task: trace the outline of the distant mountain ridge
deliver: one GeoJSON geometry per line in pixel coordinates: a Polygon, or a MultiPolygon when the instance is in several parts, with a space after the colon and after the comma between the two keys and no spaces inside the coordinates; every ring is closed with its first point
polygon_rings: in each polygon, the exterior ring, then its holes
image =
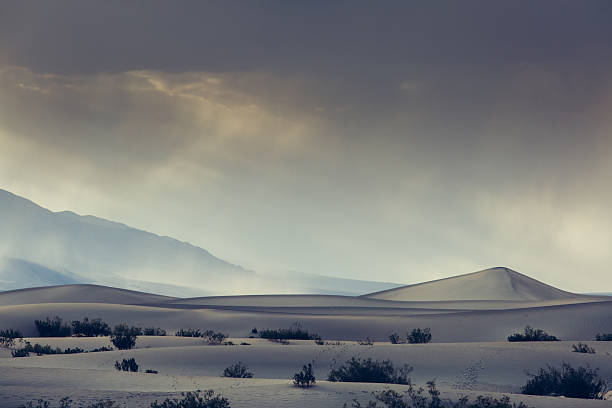
{"type": "Polygon", "coordinates": [[[368,298],[400,301],[449,300],[498,300],[521,301],[540,301],[558,299],[578,298],[584,296],[564,291],[543,283],[506,267],[495,267],[489,269],[452,277],[435,280],[372,293],[362,296],[368,298]]]}
{"type": "Polygon", "coordinates": [[[124,224],[89,215],[82,216],[70,211],[53,212],[40,206],[29,200],[0,189],[0,290],[7,290],[31,287],[86,283],[93,283],[185,297],[227,294],[235,293],[236,288],[243,288],[256,293],[268,291],[283,293],[316,293],[354,295],[400,286],[397,284],[354,280],[299,273],[273,274],[259,274],[217,258],[204,249],[175,239],[136,229],[124,224]]]}

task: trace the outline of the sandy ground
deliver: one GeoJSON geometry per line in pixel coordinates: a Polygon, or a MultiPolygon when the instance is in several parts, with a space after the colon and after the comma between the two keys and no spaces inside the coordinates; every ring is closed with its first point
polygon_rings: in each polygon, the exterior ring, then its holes
{"type": "MultiPolygon", "coordinates": [[[[396,364],[408,364],[415,368],[410,378],[419,385],[434,378],[447,399],[463,395],[516,393],[527,378],[525,371],[534,371],[547,364],[559,364],[563,361],[599,368],[601,376],[612,383],[612,342],[589,342],[598,352],[593,355],[570,352],[572,342],[540,343],[448,343],[417,345],[394,345],[379,342],[367,347],[353,342],[330,345],[317,345],[309,341],[293,341],[287,346],[259,339],[231,339],[235,344],[250,341],[251,345],[217,346],[205,345],[201,339],[168,337],[141,337],[135,350],[92,353],[11,358],[5,354],[0,360],[0,405],[10,407],[41,396],[53,401],[69,394],[76,402],[110,397],[130,407],[147,406],[152,400],[165,398],[171,393],[212,388],[229,398],[234,407],[276,407],[301,406],[338,407],[354,398],[365,400],[371,391],[386,388],[379,384],[344,384],[323,382],[330,368],[354,356],[390,359],[396,364]],[[319,382],[312,390],[300,390],[290,386],[290,377],[306,362],[313,362],[319,382]],[[219,377],[224,368],[238,361],[246,363],[255,374],[255,379],[234,380],[219,377]],[[142,370],[155,369],[159,374],[117,372],[113,367],[115,360],[135,357],[142,370]]],[[[578,401],[570,399],[534,397],[513,395],[513,400],[524,401],[535,407],[570,407],[611,406],[611,401],[578,401]]],[[[76,346],[86,349],[108,344],[108,338],[82,338],[48,339],[36,338],[31,341],[63,348],[76,346]]],[[[400,391],[404,386],[393,386],[400,391]]]]}
{"type": "MultiPolygon", "coordinates": [[[[396,365],[408,364],[414,368],[410,378],[419,385],[434,378],[446,399],[466,395],[510,393],[514,401],[525,401],[530,407],[595,407],[612,406],[612,401],[586,401],[563,398],[524,396],[516,394],[528,378],[526,373],[550,365],[559,366],[562,362],[598,368],[601,376],[612,386],[612,342],[593,342],[596,333],[612,332],[612,298],[568,294],[524,277],[502,271],[494,271],[457,280],[475,288],[461,287],[461,292],[445,300],[444,293],[455,283],[447,280],[441,284],[429,283],[427,289],[433,300],[411,300],[405,297],[414,291],[414,286],[369,297],[306,295],[216,297],[178,299],[89,285],[74,285],[0,293],[0,328],[20,329],[27,337],[36,335],[34,320],[57,315],[68,321],[85,317],[102,319],[112,325],[123,322],[142,327],[162,327],[170,334],[181,328],[214,329],[228,334],[235,345],[210,346],[202,339],[140,336],[135,350],[12,358],[7,350],[0,350],[0,407],[14,407],[28,400],[41,398],[56,401],[67,395],[80,403],[110,397],[127,407],[148,407],[151,401],[186,391],[211,388],[229,398],[233,407],[339,407],[355,398],[366,401],[372,391],[384,389],[385,385],[334,383],[324,381],[330,369],[353,357],[389,359],[396,365]],[[248,337],[253,327],[260,329],[288,327],[296,321],[312,333],[318,333],[328,343],[318,346],[312,341],[292,341],[287,345],[248,337]],[[565,340],[560,342],[510,343],[505,340],[509,334],[523,329],[527,325],[543,329],[565,340]],[[393,332],[403,335],[414,327],[431,327],[433,343],[421,345],[390,345],[388,335],[393,332]],[[304,390],[291,387],[290,378],[307,362],[313,363],[318,383],[313,389],[304,390]],[[240,380],[221,378],[222,369],[238,361],[246,362],[256,378],[240,380]],[[158,370],[159,374],[116,372],[114,361],[134,357],[142,369],[158,370]],[[597,350],[596,354],[573,353],[570,346],[577,341],[586,342],[597,350]],[[360,345],[357,340],[374,339],[374,345],[360,345]],[[489,291],[479,297],[475,295],[484,288],[489,291]]],[[[109,338],[29,338],[32,343],[48,344],[62,349],[78,347],[87,350],[110,345],[109,338]]]]}

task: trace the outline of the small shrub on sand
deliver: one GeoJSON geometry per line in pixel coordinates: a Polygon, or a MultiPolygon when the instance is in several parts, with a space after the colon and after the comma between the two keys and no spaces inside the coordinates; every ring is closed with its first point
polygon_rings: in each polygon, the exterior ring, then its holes
{"type": "Polygon", "coordinates": [[[368,336],[365,340],[358,340],[358,344],[360,345],[373,346],[374,343],[373,342],[368,336]]]}
{"type": "Polygon", "coordinates": [[[311,387],[316,383],[316,379],[314,375],[312,364],[308,363],[308,364],[303,366],[302,370],[294,374],[293,381],[294,386],[302,388],[307,388],[311,387]]]}
{"type": "Polygon", "coordinates": [[[145,369],[145,373],[154,374],[158,374],[158,371],[156,370],[151,369],[147,369],[146,371],[145,369]]]}
{"type": "Polygon", "coordinates": [[[100,352],[111,351],[115,350],[111,347],[101,346],[103,347],[93,349],[88,352],[100,352]]]}
{"type": "Polygon", "coordinates": [[[310,333],[306,330],[302,329],[300,322],[295,322],[291,327],[284,329],[282,328],[274,330],[270,329],[267,329],[259,331],[260,338],[268,339],[293,340],[316,340],[321,338],[318,334],[310,333]]]}
{"type": "Polygon", "coordinates": [[[161,328],[149,327],[143,329],[143,335],[148,336],[166,336],[166,330],[161,328]]]}
{"type": "Polygon", "coordinates": [[[253,378],[253,373],[249,371],[246,365],[240,361],[226,368],[225,369],[222,375],[223,377],[238,378],[253,378]]]}
{"type": "Polygon", "coordinates": [[[597,334],[596,337],[596,341],[612,341],[612,333],[604,333],[600,334],[597,334]]]}
{"type": "Polygon", "coordinates": [[[83,317],[85,318],[81,321],[76,320],[72,321],[72,330],[73,334],[79,336],[88,337],[107,336],[111,334],[111,330],[108,324],[100,319],[93,319],[90,321],[87,317],[83,317]]]}
{"type": "Polygon", "coordinates": [[[597,371],[586,367],[573,368],[568,363],[563,363],[560,369],[549,366],[545,369],[541,368],[536,375],[530,374],[530,378],[526,384],[520,389],[523,394],[534,395],[559,395],[571,398],[602,399],[606,389],[606,382],[598,377],[597,371]]]}
{"type": "Polygon", "coordinates": [[[583,343],[579,343],[577,344],[573,344],[572,347],[572,351],[574,352],[592,354],[596,354],[595,349],[594,349],[583,343]]]}
{"type": "Polygon", "coordinates": [[[5,330],[0,330],[0,337],[10,339],[19,339],[23,338],[23,337],[22,333],[18,330],[12,329],[3,329],[5,330]]]}
{"type": "Polygon", "coordinates": [[[517,342],[540,341],[559,341],[558,338],[545,332],[541,329],[534,329],[530,326],[526,326],[523,333],[515,333],[507,337],[509,342],[517,342]]]}
{"type": "MultiPolygon", "coordinates": [[[[523,403],[516,404],[510,402],[509,397],[505,396],[500,399],[493,398],[488,396],[477,396],[475,401],[470,403],[468,397],[462,397],[457,402],[447,401],[442,401],[440,397],[440,393],[436,386],[434,381],[427,382],[427,392],[421,387],[415,388],[411,383],[406,391],[402,394],[394,390],[389,389],[381,391],[372,392],[373,400],[368,401],[367,405],[363,405],[356,399],[351,403],[350,408],[454,408],[529,408],[523,403]]],[[[349,408],[345,402],[344,408],[349,408]]]]}
{"type": "Polygon", "coordinates": [[[207,339],[208,343],[211,344],[215,344],[215,345],[223,343],[223,342],[227,337],[227,335],[220,332],[216,332],[212,330],[206,330],[206,331],[202,333],[202,337],[207,339]]]}
{"type": "Polygon", "coordinates": [[[74,354],[82,353],[86,352],[82,349],[78,347],[74,347],[76,348],[66,348],[63,353],[66,354],[74,354]]]}
{"type": "Polygon", "coordinates": [[[399,335],[395,332],[389,335],[389,339],[392,344],[399,344],[401,343],[401,339],[399,335]]]}
{"type": "Polygon", "coordinates": [[[353,357],[342,366],[336,369],[332,369],[328,376],[328,380],[334,382],[361,382],[380,383],[403,384],[409,384],[408,374],[412,371],[412,367],[405,365],[399,368],[395,368],[391,360],[375,361],[370,358],[357,358],[353,357]]]}
{"type": "Polygon", "coordinates": [[[117,349],[122,350],[132,349],[136,345],[137,336],[141,333],[141,329],[137,327],[130,327],[125,324],[121,324],[114,327],[110,338],[112,343],[117,349]]]}
{"type": "Polygon", "coordinates": [[[123,359],[121,363],[118,361],[115,362],[115,369],[119,371],[134,372],[138,372],[139,368],[139,367],[134,358],[129,358],[131,359],[123,359]]]}
{"type": "Polygon", "coordinates": [[[215,396],[213,390],[207,390],[203,392],[198,390],[194,392],[189,392],[182,394],[183,398],[181,399],[167,399],[160,403],[156,401],[150,404],[150,408],[231,408],[228,400],[220,395],[215,396]]]}
{"type": "Polygon", "coordinates": [[[35,325],[39,333],[39,337],[66,337],[70,336],[72,332],[71,327],[64,323],[62,319],[58,316],[52,319],[48,317],[44,320],[35,320],[35,325]]]}
{"type": "Polygon", "coordinates": [[[407,335],[407,339],[408,343],[413,344],[429,343],[431,341],[432,337],[430,330],[430,328],[421,329],[419,328],[415,328],[407,335]]]}
{"type": "Polygon", "coordinates": [[[186,329],[182,329],[178,330],[175,334],[175,336],[184,337],[202,337],[202,331],[201,333],[199,329],[195,329],[190,328],[186,329]]]}
{"type": "MultiPolygon", "coordinates": [[[[101,400],[86,406],[80,405],[79,408],[112,408],[117,407],[116,402],[109,400],[101,400]]],[[[50,408],[51,406],[49,402],[40,398],[39,400],[35,401],[31,401],[25,404],[20,406],[19,408],[50,408]]],[[[72,408],[73,401],[68,397],[63,397],[59,402],[58,408],[72,408]]]]}

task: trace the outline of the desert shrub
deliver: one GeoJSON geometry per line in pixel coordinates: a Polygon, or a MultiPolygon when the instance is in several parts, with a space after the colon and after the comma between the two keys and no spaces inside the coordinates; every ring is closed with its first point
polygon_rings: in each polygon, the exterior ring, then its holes
{"type": "Polygon", "coordinates": [[[207,339],[208,343],[211,344],[221,344],[227,337],[227,335],[220,332],[216,332],[212,330],[206,330],[206,331],[202,333],[202,337],[207,339]]]}
{"type": "Polygon", "coordinates": [[[581,343],[577,343],[579,344],[573,344],[572,347],[572,351],[575,352],[593,354],[595,354],[595,350],[587,345],[588,344],[581,343]]]}
{"type": "Polygon", "coordinates": [[[534,329],[529,326],[525,326],[524,333],[515,333],[507,337],[509,342],[515,342],[538,341],[559,341],[558,338],[545,332],[541,329],[534,329]]]}
{"type": "Polygon", "coordinates": [[[20,357],[29,357],[29,352],[28,350],[24,348],[19,348],[21,349],[16,349],[11,351],[12,358],[13,357],[15,358],[20,357]]]}
{"type": "Polygon", "coordinates": [[[249,371],[246,365],[240,361],[226,368],[225,369],[222,375],[223,377],[240,378],[253,378],[253,373],[249,371]]]}
{"type": "Polygon", "coordinates": [[[63,354],[62,350],[58,348],[53,348],[48,345],[44,345],[36,344],[32,345],[30,342],[26,341],[24,346],[20,348],[13,350],[12,353],[13,357],[28,357],[31,352],[39,356],[44,355],[59,354],[63,354]]]}
{"type": "Polygon", "coordinates": [[[23,338],[23,337],[22,333],[18,330],[12,329],[2,329],[4,330],[0,330],[0,337],[10,339],[19,339],[23,338]]]}
{"type": "Polygon", "coordinates": [[[400,336],[396,333],[395,332],[389,335],[389,339],[392,344],[400,344],[401,342],[400,336]]]}
{"type": "Polygon", "coordinates": [[[523,394],[534,395],[560,395],[571,398],[602,399],[604,393],[606,389],[606,383],[597,375],[597,371],[588,367],[579,367],[576,369],[566,363],[562,363],[561,369],[549,366],[545,369],[541,368],[536,375],[530,374],[530,378],[526,384],[520,389],[523,394]]]}
{"type": "Polygon", "coordinates": [[[93,349],[88,352],[100,352],[111,351],[115,350],[111,347],[101,346],[103,347],[93,349]]]}
{"type": "Polygon", "coordinates": [[[118,361],[115,362],[115,369],[119,371],[136,372],[138,372],[139,367],[134,358],[129,358],[131,359],[123,359],[121,363],[118,361]]]}
{"type": "Polygon", "coordinates": [[[312,334],[302,328],[300,323],[296,321],[291,327],[284,329],[282,328],[274,330],[270,329],[267,329],[259,331],[259,337],[266,339],[297,340],[315,340],[320,339],[320,336],[316,334],[312,334]]]}
{"type": "MultiPolygon", "coordinates": [[[[109,400],[101,400],[86,406],[80,405],[80,408],[112,408],[117,407],[116,402],[109,400]]],[[[25,404],[20,406],[19,408],[50,408],[50,404],[47,400],[40,399],[36,401],[31,401],[25,404]]],[[[59,402],[58,408],[72,408],[73,401],[68,397],[63,397],[59,402]]]]}
{"type": "Polygon", "coordinates": [[[166,336],[166,330],[161,328],[149,327],[148,328],[144,328],[143,333],[143,335],[150,336],[166,336]]]}
{"type": "Polygon", "coordinates": [[[203,392],[198,390],[194,392],[189,392],[182,394],[183,398],[181,399],[165,399],[162,403],[154,402],[149,406],[152,408],[231,408],[228,400],[220,395],[215,396],[213,390],[207,390],[203,392]]]}
{"type": "Polygon", "coordinates": [[[419,328],[415,328],[407,335],[407,339],[408,343],[413,344],[428,343],[432,340],[432,336],[430,332],[430,328],[421,329],[419,328]]]}
{"type": "MultiPolygon", "coordinates": [[[[467,397],[461,397],[457,402],[445,401],[440,400],[440,393],[436,386],[434,381],[427,382],[427,393],[421,386],[417,389],[411,383],[403,395],[396,391],[388,389],[382,391],[372,392],[373,399],[363,406],[358,400],[353,400],[350,408],[441,408],[445,407],[452,408],[529,408],[523,403],[516,404],[510,402],[509,396],[505,396],[499,399],[488,396],[477,396],[475,401],[471,403],[467,397]]],[[[345,402],[344,408],[349,408],[345,402]]]]}
{"type": "Polygon", "coordinates": [[[240,345],[252,345],[249,343],[245,342],[241,342],[240,345]]]}
{"type": "Polygon", "coordinates": [[[73,334],[86,337],[107,336],[111,334],[111,330],[108,324],[103,321],[99,318],[90,320],[85,316],[82,322],[77,320],[72,321],[72,330],[73,334]]]}
{"type": "Polygon", "coordinates": [[[78,347],[74,347],[76,348],[66,348],[63,353],[66,354],[74,354],[82,353],[86,352],[82,349],[78,347]]]}
{"type": "Polygon", "coordinates": [[[373,346],[373,341],[368,337],[367,336],[366,340],[358,340],[358,344],[361,345],[373,346]]]}
{"type": "Polygon", "coordinates": [[[201,333],[199,329],[195,329],[190,328],[186,329],[182,329],[178,330],[175,334],[175,336],[186,337],[202,337],[202,331],[201,333]]]}
{"type": "Polygon", "coordinates": [[[146,371],[145,369],[145,373],[154,374],[158,374],[158,371],[156,370],[151,369],[147,369],[146,371]]]}
{"type": "Polygon", "coordinates": [[[141,333],[141,329],[137,327],[130,327],[124,323],[119,325],[115,326],[111,335],[111,342],[117,349],[122,350],[130,349],[134,347],[136,343],[137,336],[141,333]]]}
{"type": "Polygon", "coordinates": [[[374,361],[370,358],[357,358],[353,357],[342,366],[336,369],[332,369],[328,376],[328,380],[334,382],[361,382],[380,383],[409,384],[408,374],[412,371],[412,367],[405,365],[396,369],[390,360],[374,361]]]}
{"type": "Polygon", "coordinates": [[[67,337],[71,335],[71,327],[64,323],[62,319],[58,315],[54,319],[46,318],[46,320],[35,320],[35,325],[39,333],[39,337],[67,337]]]}
{"type": "Polygon", "coordinates": [[[294,374],[293,381],[294,386],[302,388],[308,388],[316,383],[316,379],[314,375],[312,364],[308,363],[309,364],[303,366],[302,370],[294,374]]]}
{"type": "Polygon", "coordinates": [[[604,333],[600,334],[597,334],[596,337],[596,341],[612,341],[612,333],[604,333]]]}

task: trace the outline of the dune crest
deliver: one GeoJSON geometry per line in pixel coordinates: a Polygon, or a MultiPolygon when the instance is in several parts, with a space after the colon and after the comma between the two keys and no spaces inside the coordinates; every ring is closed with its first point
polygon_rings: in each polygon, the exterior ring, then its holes
{"type": "Polygon", "coordinates": [[[564,291],[543,283],[506,267],[495,267],[489,269],[452,277],[421,283],[369,294],[362,296],[367,298],[402,301],[494,300],[527,301],[539,301],[588,297],[564,291]]]}

